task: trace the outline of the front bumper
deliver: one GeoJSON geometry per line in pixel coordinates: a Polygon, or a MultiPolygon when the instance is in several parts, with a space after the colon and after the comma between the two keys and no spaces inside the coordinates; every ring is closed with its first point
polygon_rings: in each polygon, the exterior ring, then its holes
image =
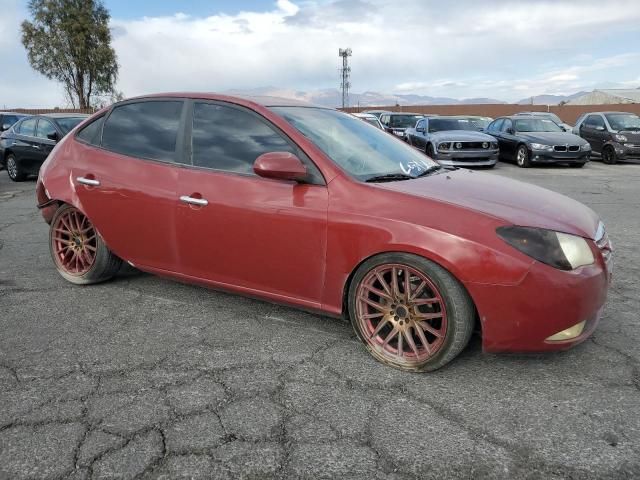
{"type": "Polygon", "coordinates": [[[483,344],[483,349],[488,352],[541,352],[567,349],[587,339],[596,328],[601,318],[611,277],[610,268],[606,265],[602,256],[598,255],[595,263],[569,272],[558,270],[538,262],[533,262],[530,269],[518,285],[466,284],[467,288],[475,303],[481,320],[483,344]],[[586,326],[579,336],[565,341],[547,341],[550,336],[584,321],[586,326]]]}
{"type": "Polygon", "coordinates": [[[472,150],[470,151],[454,151],[449,153],[445,153],[441,151],[436,152],[436,159],[441,165],[448,166],[470,167],[477,166],[491,166],[496,164],[498,160],[498,150],[472,150]]]}
{"type": "Polygon", "coordinates": [[[531,161],[537,163],[585,163],[589,161],[591,152],[590,150],[586,151],[570,152],[559,152],[543,150],[531,150],[531,161]]]}
{"type": "Polygon", "coordinates": [[[624,143],[626,144],[614,144],[614,148],[619,159],[624,160],[640,160],[640,144],[624,143]]]}

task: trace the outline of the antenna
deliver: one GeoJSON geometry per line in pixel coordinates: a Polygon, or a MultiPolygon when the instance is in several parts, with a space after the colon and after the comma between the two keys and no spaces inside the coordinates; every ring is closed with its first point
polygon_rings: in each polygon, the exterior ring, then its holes
{"type": "Polygon", "coordinates": [[[351,69],[348,63],[348,57],[352,56],[352,49],[348,48],[344,49],[340,48],[339,51],[339,56],[342,57],[341,82],[340,86],[342,91],[342,108],[349,107],[349,90],[351,86],[350,81],[350,75],[351,69]]]}

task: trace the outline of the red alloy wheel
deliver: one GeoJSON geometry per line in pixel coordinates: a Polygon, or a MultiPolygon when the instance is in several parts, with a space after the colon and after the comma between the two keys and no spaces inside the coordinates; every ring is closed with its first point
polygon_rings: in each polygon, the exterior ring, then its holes
{"type": "Polygon", "coordinates": [[[428,276],[416,269],[407,265],[397,264],[383,264],[370,270],[360,283],[357,290],[356,305],[357,321],[368,345],[386,360],[410,366],[422,364],[431,358],[442,348],[447,332],[447,314],[444,300],[438,289],[428,276]]]}
{"type": "Polygon", "coordinates": [[[77,209],[70,208],[58,215],[52,226],[53,232],[51,237],[52,249],[57,266],[70,275],[79,276],[86,274],[95,263],[97,248],[96,232],[87,217],[77,209]]]}

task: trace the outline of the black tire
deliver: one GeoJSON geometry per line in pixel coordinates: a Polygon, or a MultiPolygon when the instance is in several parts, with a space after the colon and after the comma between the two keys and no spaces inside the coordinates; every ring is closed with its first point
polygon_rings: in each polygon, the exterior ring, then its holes
{"type": "Polygon", "coordinates": [[[475,307],[465,288],[453,275],[436,263],[416,255],[403,253],[388,253],[378,255],[364,262],[356,271],[349,287],[347,304],[350,321],[356,333],[367,349],[374,358],[382,363],[401,370],[422,372],[437,370],[458,356],[467,345],[471,337],[475,322],[475,307]],[[447,321],[444,339],[435,353],[424,361],[410,363],[403,361],[373,344],[374,342],[367,339],[358,319],[357,298],[363,280],[371,276],[371,272],[375,269],[393,264],[410,267],[428,278],[437,289],[444,303],[447,321]]]}
{"type": "Polygon", "coordinates": [[[603,148],[602,153],[602,161],[606,164],[612,165],[617,163],[617,155],[614,148],[608,145],[603,148]]]}
{"type": "Polygon", "coordinates": [[[432,144],[428,143],[425,150],[426,155],[435,160],[435,152],[432,144]]]}
{"type": "Polygon", "coordinates": [[[63,278],[72,283],[79,285],[85,285],[103,282],[110,279],[116,275],[122,264],[122,260],[116,256],[109,250],[97,231],[95,233],[95,258],[89,270],[82,274],[77,274],[71,273],[64,268],[58,260],[55,252],[54,231],[60,217],[65,214],[71,211],[79,211],[74,207],[65,203],[55,213],[50,226],[49,241],[50,254],[58,271],[63,278]]]}
{"type": "Polygon", "coordinates": [[[26,180],[26,174],[20,164],[17,160],[14,154],[10,153],[6,158],[5,163],[8,175],[11,180],[15,182],[20,182],[26,180]]]}
{"type": "Polygon", "coordinates": [[[526,145],[520,144],[516,150],[515,161],[518,166],[522,168],[529,168],[531,165],[530,154],[528,149],[526,145]]]}

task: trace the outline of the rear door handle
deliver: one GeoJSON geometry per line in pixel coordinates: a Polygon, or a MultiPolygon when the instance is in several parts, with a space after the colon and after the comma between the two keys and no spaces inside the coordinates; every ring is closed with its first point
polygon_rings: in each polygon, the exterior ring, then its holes
{"type": "Polygon", "coordinates": [[[32,147],[35,149],[40,149],[40,146],[35,144],[32,144],[32,147]]]}
{"type": "Polygon", "coordinates": [[[193,205],[203,206],[207,206],[209,202],[205,199],[201,198],[195,198],[188,196],[181,196],[180,199],[181,202],[193,205]]]}
{"type": "Polygon", "coordinates": [[[98,186],[100,185],[100,181],[93,179],[82,177],[77,177],[77,179],[76,179],[78,183],[90,186],[98,186]]]}

